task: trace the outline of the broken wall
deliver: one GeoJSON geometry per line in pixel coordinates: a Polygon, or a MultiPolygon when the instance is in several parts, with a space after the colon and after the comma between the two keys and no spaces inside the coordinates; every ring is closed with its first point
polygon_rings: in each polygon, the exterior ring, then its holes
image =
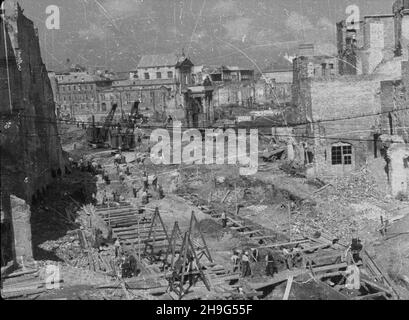
{"type": "MultiPolygon", "coordinates": [[[[35,197],[43,193],[48,185],[59,175],[64,174],[66,164],[62,151],[58,134],[52,88],[41,56],[38,36],[32,21],[24,16],[20,7],[16,7],[15,12],[5,18],[6,33],[3,28],[4,23],[0,18],[0,72],[2,76],[0,83],[1,147],[0,145],[2,210],[6,219],[13,222],[14,239],[31,239],[30,211],[27,207],[35,197]],[[19,201],[10,201],[10,195],[19,201]]],[[[18,244],[15,249],[19,255],[31,257],[31,240],[30,243],[18,244]]]]}
{"type": "Polygon", "coordinates": [[[401,194],[409,196],[409,191],[408,187],[409,183],[409,146],[406,144],[392,144],[388,151],[389,167],[389,174],[390,180],[391,192],[393,196],[397,196],[401,194]]]}
{"type": "Polygon", "coordinates": [[[374,157],[374,134],[380,131],[380,121],[379,116],[368,116],[374,114],[378,114],[381,110],[379,91],[380,87],[379,80],[361,77],[342,77],[328,81],[312,81],[311,86],[311,106],[312,134],[314,138],[315,173],[319,175],[343,175],[360,168],[370,159],[374,157]],[[340,146],[351,147],[350,160],[346,160],[347,154],[334,155],[335,148],[340,146]],[[338,163],[334,157],[342,157],[342,163],[338,163]]]}

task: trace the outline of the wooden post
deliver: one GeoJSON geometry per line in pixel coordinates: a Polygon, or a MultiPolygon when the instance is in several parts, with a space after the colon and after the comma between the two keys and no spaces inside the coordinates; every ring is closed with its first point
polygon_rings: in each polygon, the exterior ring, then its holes
{"type": "Polygon", "coordinates": [[[138,256],[140,262],[141,260],[141,251],[140,236],[140,227],[139,218],[138,220],[137,228],[138,230],[138,256]]]}
{"type": "Polygon", "coordinates": [[[236,209],[235,214],[238,215],[238,202],[237,189],[237,185],[235,181],[235,195],[236,205],[236,209]]]}
{"type": "Polygon", "coordinates": [[[289,201],[288,206],[288,211],[289,227],[289,241],[291,241],[291,205],[289,201]]]}
{"type": "Polygon", "coordinates": [[[283,298],[283,300],[288,300],[292,285],[294,276],[292,275],[291,274],[288,278],[286,287],[285,292],[283,298]]]}

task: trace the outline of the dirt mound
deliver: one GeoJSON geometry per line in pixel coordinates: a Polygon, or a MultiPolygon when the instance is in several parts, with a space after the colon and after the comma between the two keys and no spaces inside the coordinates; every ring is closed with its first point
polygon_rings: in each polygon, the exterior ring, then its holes
{"type": "Polygon", "coordinates": [[[199,227],[201,231],[205,236],[206,237],[219,237],[224,231],[224,230],[220,223],[219,223],[214,220],[210,219],[205,219],[201,221],[200,220],[199,227]]]}

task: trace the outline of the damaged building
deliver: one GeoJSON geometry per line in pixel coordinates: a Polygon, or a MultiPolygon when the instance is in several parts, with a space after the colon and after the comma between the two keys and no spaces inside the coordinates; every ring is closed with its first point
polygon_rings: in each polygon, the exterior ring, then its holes
{"type": "Polygon", "coordinates": [[[52,88],[48,77],[46,68],[41,57],[38,35],[32,21],[25,16],[18,5],[10,15],[0,19],[0,66],[1,74],[6,76],[1,78],[0,85],[1,139],[1,216],[2,238],[1,247],[2,257],[1,261],[2,265],[12,260],[19,263],[30,262],[33,258],[31,238],[30,211],[30,205],[42,196],[52,181],[65,173],[65,162],[58,134],[52,88]]]}
{"type": "Polygon", "coordinates": [[[399,0],[394,3],[391,14],[386,14],[366,16],[356,24],[348,26],[346,21],[342,21],[337,24],[337,41],[339,64],[339,70],[341,75],[351,75],[370,74],[376,71],[377,67],[383,62],[393,59],[395,57],[400,57],[404,60],[408,60],[409,44],[409,0],[399,0]]]}
{"type": "Polygon", "coordinates": [[[299,116],[294,131],[301,146],[314,155],[301,160],[308,164],[308,172],[311,176],[328,177],[347,175],[364,167],[372,168],[379,173],[379,181],[385,185],[394,196],[401,192],[408,193],[407,183],[400,183],[402,179],[407,181],[407,162],[405,156],[406,145],[408,137],[407,131],[408,111],[408,61],[394,61],[394,69],[398,70],[396,65],[400,66],[399,72],[394,74],[382,73],[383,67],[390,62],[385,63],[379,67],[379,72],[368,75],[317,77],[311,71],[311,57],[299,57],[294,60],[293,102],[298,111],[299,116]],[[397,171],[405,172],[404,175],[394,173],[397,171]],[[401,157],[397,161],[394,157],[401,157]],[[399,183],[393,179],[399,179],[399,183]]]}

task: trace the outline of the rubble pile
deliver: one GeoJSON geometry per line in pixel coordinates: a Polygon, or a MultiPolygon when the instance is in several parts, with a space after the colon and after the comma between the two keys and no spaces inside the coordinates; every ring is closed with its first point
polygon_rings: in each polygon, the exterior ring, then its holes
{"type": "Polygon", "coordinates": [[[386,195],[383,191],[382,193],[377,186],[375,179],[373,179],[367,170],[361,170],[360,172],[351,175],[347,177],[337,177],[331,184],[335,187],[327,189],[328,195],[339,198],[338,200],[350,203],[355,201],[358,202],[362,200],[370,198],[372,199],[385,199],[386,195]]]}

